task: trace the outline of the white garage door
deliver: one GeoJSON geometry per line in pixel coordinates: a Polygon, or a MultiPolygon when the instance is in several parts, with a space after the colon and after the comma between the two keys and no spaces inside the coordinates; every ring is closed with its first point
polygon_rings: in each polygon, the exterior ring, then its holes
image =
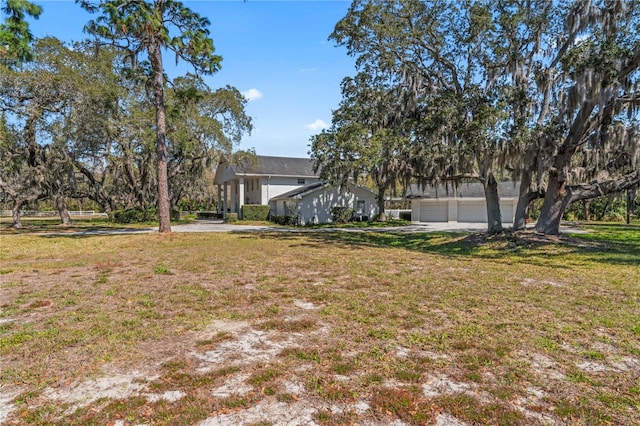
{"type": "Polygon", "coordinates": [[[508,202],[502,203],[501,201],[500,205],[501,215],[503,223],[508,223],[512,222],[514,215],[513,207],[513,203],[510,201],[508,202]]]}
{"type": "Polygon", "coordinates": [[[420,206],[420,222],[448,222],[448,205],[447,201],[431,201],[429,202],[422,202],[420,206]]]}
{"type": "Polygon", "coordinates": [[[479,200],[459,200],[458,205],[458,222],[487,222],[486,202],[479,200]]]}

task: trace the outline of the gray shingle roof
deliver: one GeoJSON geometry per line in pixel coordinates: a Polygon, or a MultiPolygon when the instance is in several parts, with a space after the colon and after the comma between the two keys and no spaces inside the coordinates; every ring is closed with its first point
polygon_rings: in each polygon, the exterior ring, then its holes
{"type": "Polygon", "coordinates": [[[291,176],[308,177],[316,177],[320,174],[313,172],[313,161],[308,158],[276,157],[274,156],[256,156],[256,161],[248,160],[242,163],[232,166],[236,174],[259,175],[291,176]]]}
{"type": "Polygon", "coordinates": [[[272,198],[272,200],[276,200],[297,198],[301,198],[308,193],[313,192],[318,189],[326,186],[325,182],[318,181],[320,182],[316,182],[309,184],[305,185],[272,198]]]}
{"type": "MultiPolygon", "coordinates": [[[[480,182],[460,183],[456,189],[450,183],[448,187],[442,184],[435,186],[428,185],[423,190],[420,185],[412,184],[407,192],[407,198],[444,198],[448,197],[469,198],[485,198],[483,186],[480,182]]],[[[498,183],[498,192],[501,198],[517,198],[519,195],[519,190],[520,182],[507,181],[498,183]]]]}

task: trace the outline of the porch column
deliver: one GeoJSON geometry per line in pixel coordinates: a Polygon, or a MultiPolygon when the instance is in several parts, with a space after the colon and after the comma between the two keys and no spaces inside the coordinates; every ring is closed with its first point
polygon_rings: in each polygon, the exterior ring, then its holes
{"type": "Polygon", "coordinates": [[[235,213],[237,213],[237,182],[238,181],[234,180],[230,182],[231,189],[230,187],[230,212],[235,213]]]}
{"type": "Polygon", "coordinates": [[[225,181],[223,188],[223,194],[224,192],[223,201],[223,218],[227,219],[226,218],[227,212],[228,193],[227,188],[227,184],[225,181]]]}
{"type": "Polygon", "coordinates": [[[218,184],[217,187],[217,213],[220,214],[222,213],[222,189],[220,184],[218,184]]]}
{"type": "Polygon", "coordinates": [[[242,211],[242,207],[244,204],[245,199],[244,182],[244,178],[240,177],[242,178],[239,178],[238,191],[238,216],[241,220],[242,211]]]}

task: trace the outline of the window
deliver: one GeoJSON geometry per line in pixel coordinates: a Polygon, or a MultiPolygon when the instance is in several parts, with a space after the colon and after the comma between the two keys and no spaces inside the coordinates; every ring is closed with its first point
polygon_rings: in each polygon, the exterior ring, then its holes
{"type": "Polygon", "coordinates": [[[356,213],[359,214],[364,214],[365,210],[365,200],[357,200],[356,205],[356,213]]]}
{"type": "Polygon", "coordinates": [[[298,184],[304,185],[305,183],[305,179],[303,178],[298,178],[298,184]]]}

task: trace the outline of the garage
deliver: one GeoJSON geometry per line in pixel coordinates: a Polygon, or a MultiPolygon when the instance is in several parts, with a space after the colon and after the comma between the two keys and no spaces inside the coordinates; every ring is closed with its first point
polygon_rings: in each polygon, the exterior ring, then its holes
{"type": "MultiPolygon", "coordinates": [[[[514,215],[514,202],[513,198],[508,200],[501,200],[500,205],[501,216],[503,221],[509,222],[513,221],[514,215]]],[[[517,199],[515,202],[517,203],[517,199]]]]}
{"type": "MultiPolygon", "coordinates": [[[[443,186],[425,186],[411,185],[408,191],[407,198],[412,199],[412,222],[438,222],[487,223],[486,203],[483,186],[479,182],[463,183],[454,188],[443,186]]],[[[503,223],[507,224],[513,221],[516,206],[519,193],[519,183],[508,181],[498,183],[498,192],[500,196],[500,209],[503,223]]]]}
{"type": "Polygon", "coordinates": [[[446,222],[449,220],[448,215],[448,201],[432,200],[422,201],[420,207],[420,222],[446,222]]]}

